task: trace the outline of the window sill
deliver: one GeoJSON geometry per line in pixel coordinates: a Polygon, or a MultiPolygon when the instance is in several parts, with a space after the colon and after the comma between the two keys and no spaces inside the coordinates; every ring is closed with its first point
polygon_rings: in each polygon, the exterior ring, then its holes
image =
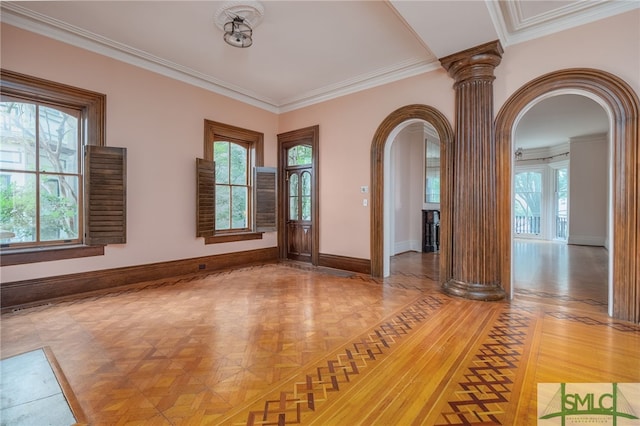
{"type": "Polygon", "coordinates": [[[104,246],[89,246],[75,245],[66,247],[53,247],[22,249],[17,249],[10,251],[3,251],[0,256],[0,266],[6,266],[26,264],[60,260],[87,257],[104,255],[104,246]]]}
{"type": "Polygon", "coordinates": [[[250,233],[219,235],[205,237],[205,244],[213,244],[231,242],[250,240],[263,239],[263,232],[250,232],[250,233]]]}

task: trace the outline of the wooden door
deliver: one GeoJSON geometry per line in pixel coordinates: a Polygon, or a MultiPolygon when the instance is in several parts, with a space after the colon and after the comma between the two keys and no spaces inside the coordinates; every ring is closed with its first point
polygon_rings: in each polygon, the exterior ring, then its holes
{"type": "Polygon", "coordinates": [[[308,262],[314,265],[318,265],[319,259],[319,233],[318,158],[319,126],[314,126],[283,133],[278,135],[278,175],[278,245],[280,258],[308,262]]]}
{"type": "Polygon", "coordinates": [[[287,258],[300,261],[311,262],[313,242],[312,204],[313,200],[312,193],[312,179],[313,171],[311,167],[307,167],[287,168],[287,258]]]}

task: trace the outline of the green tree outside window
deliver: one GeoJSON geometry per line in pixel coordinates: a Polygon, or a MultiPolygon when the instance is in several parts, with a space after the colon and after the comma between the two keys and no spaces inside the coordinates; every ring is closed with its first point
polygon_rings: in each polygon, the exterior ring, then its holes
{"type": "Polygon", "coordinates": [[[2,243],[14,246],[35,246],[46,243],[79,241],[80,235],[80,216],[79,194],[81,190],[81,177],[79,168],[80,140],[78,124],[81,111],[62,108],[56,108],[36,103],[20,102],[8,99],[0,102],[0,227],[2,233],[2,243]]]}

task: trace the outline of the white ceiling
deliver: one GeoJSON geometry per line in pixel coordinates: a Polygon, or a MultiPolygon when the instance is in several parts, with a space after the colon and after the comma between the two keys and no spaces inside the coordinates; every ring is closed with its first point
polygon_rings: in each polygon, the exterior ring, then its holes
{"type": "Polygon", "coordinates": [[[343,95],[439,68],[438,58],[496,39],[505,47],[640,7],[640,2],[616,0],[551,1],[529,0],[505,1],[476,0],[466,1],[268,1],[263,1],[264,15],[262,22],[254,29],[254,45],[245,49],[231,47],[222,40],[222,32],[214,23],[214,15],[224,2],[214,1],[2,1],[0,19],[4,22],[118,59],[207,89],[277,113],[289,111],[343,95]]]}
{"type": "Polygon", "coordinates": [[[594,101],[584,96],[572,94],[564,94],[542,100],[529,109],[516,126],[515,141],[516,146],[524,148],[534,148],[559,145],[568,142],[572,138],[607,133],[609,129],[609,120],[604,108],[594,101]]]}

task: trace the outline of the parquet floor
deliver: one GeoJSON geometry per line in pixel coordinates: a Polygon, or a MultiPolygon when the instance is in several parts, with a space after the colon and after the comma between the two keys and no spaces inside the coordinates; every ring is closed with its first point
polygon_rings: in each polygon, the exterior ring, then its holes
{"type": "Polygon", "coordinates": [[[145,283],[122,291],[5,314],[1,318],[1,358],[46,346],[53,352],[90,425],[193,425],[210,424],[233,425],[450,425],[477,424],[536,425],[537,416],[536,391],[538,383],[608,382],[640,383],[640,326],[606,317],[606,285],[592,280],[588,268],[602,269],[600,253],[572,251],[565,255],[577,258],[579,274],[566,267],[568,276],[539,274],[532,278],[535,268],[516,266],[516,298],[510,302],[476,302],[450,297],[440,292],[437,283],[437,254],[406,253],[394,259],[392,277],[379,281],[366,276],[305,267],[294,263],[271,264],[200,276],[145,283]]]}

